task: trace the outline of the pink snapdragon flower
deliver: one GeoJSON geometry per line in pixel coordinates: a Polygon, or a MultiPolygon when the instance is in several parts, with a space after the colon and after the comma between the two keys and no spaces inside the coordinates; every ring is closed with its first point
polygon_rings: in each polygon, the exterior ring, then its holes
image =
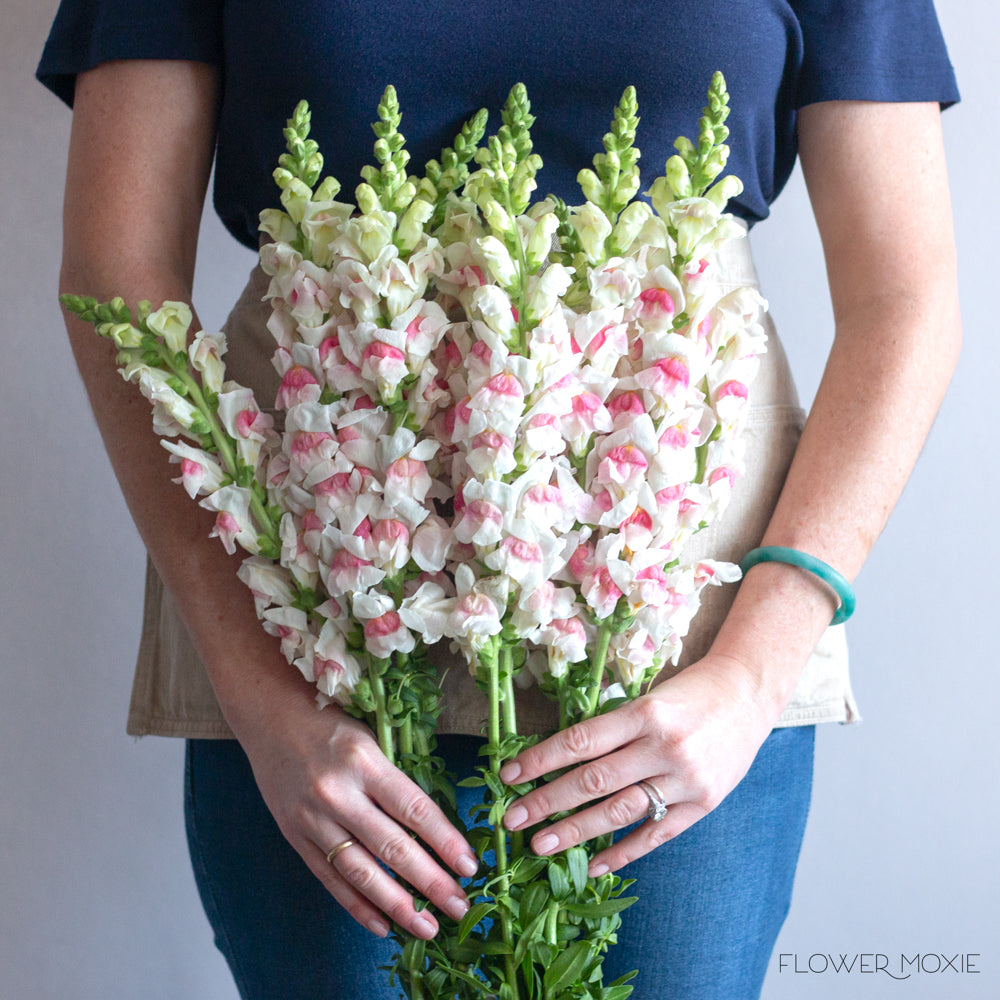
{"type": "Polygon", "coordinates": [[[610,617],[614,612],[619,599],[624,595],[612,577],[607,566],[595,566],[592,571],[585,574],[581,582],[581,591],[589,606],[599,620],[610,617]]]}
{"type": "Polygon", "coordinates": [[[560,619],[554,619],[538,630],[533,639],[545,648],[548,654],[548,672],[554,679],[565,675],[569,664],[580,662],[586,659],[588,654],[588,635],[583,623],[577,616],[560,619]]]}
{"type": "Polygon", "coordinates": [[[503,626],[502,615],[507,603],[502,582],[490,579],[476,580],[472,570],[465,562],[455,568],[456,603],[449,617],[446,635],[456,640],[465,654],[471,669],[475,670],[476,656],[491,636],[499,634],[503,626]]]}
{"type": "Polygon", "coordinates": [[[253,526],[249,511],[251,499],[250,490],[236,485],[227,485],[217,490],[200,501],[200,506],[218,513],[210,537],[218,537],[229,555],[235,553],[237,545],[254,555],[258,552],[257,533],[253,526]]]}
{"type": "Polygon", "coordinates": [[[410,557],[410,531],[402,521],[391,518],[376,521],[371,529],[370,538],[375,564],[384,569],[390,576],[405,567],[410,557]]]}
{"type": "Polygon", "coordinates": [[[180,465],[181,476],[171,481],[183,486],[188,495],[193,499],[200,495],[210,494],[221,486],[224,476],[223,470],[216,459],[208,453],[179,441],[163,440],[160,444],[171,453],[170,461],[180,465]]]}
{"type": "Polygon", "coordinates": [[[302,365],[294,364],[289,366],[283,375],[274,405],[279,409],[288,409],[296,404],[319,401],[321,393],[321,387],[317,378],[309,369],[302,365]]]}
{"type": "Polygon", "coordinates": [[[489,567],[505,575],[523,591],[538,586],[559,568],[561,546],[554,534],[546,525],[538,525],[525,519],[513,519],[508,530],[495,549],[484,557],[484,563],[489,567]]]}

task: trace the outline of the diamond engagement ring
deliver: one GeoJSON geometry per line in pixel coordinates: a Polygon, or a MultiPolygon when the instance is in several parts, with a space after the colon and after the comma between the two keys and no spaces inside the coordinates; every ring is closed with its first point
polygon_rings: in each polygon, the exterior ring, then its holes
{"type": "Polygon", "coordinates": [[[648,816],[653,822],[658,822],[665,818],[668,811],[668,807],[666,802],[655,785],[646,780],[641,780],[636,783],[646,794],[649,800],[648,816]]]}

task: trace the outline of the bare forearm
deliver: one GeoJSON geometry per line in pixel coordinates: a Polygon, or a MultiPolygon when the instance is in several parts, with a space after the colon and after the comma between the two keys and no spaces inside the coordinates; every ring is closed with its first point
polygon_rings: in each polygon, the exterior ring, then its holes
{"type": "MultiPolygon", "coordinates": [[[[779,501],[762,543],[801,549],[831,564],[850,580],[856,576],[899,497],[918,456],[953,369],[958,343],[958,319],[954,309],[924,311],[919,320],[908,322],[887,306],[885,315],[871,314],[872,328],[861,322],[840,332],[779,501]],[[899,333],[889,337],[873,333],[894,322],[899,333]]],[[[798,674],[835,609],[835,599],[825,586],[805,571],[779,564],[768,564],[748,572],[733,607],[712,649],[745,665],[760,697],[778,714],[792,693],[798,674]]]]}
{"type": "MultiPolygon", "coordinates": [[[[930,155],[909,195],[928,204],[892,207],[892,190],[863,190],[858,215],[843,220],[844,200],[838,197],[838,166],[813,168],[811,186],[824,236],[836,321],[836,338],[817,396],[763,544],[795,547],[828,562],[849,579],[855,578],[897,501],[917,459],[953,371],[961,340],[954,253],[942,160],[930,155]],[[865,212],[881,222],[877,229],[865,229],[865,212]],[[878,208],[863,204],[867,195],[878,208]]],[[[825,587],[805,571],[771,563],[754,567],[747,575],[712,652],[744,665],[756,694],[776,718],[792,692],[799,673],[834,610],[835,600],[825,587]]],[[[859,108],[858,138],[866,115],[885,115],[884,109],[859,108]]],[[[807,122],[806,138],[815,145],[819,115],[807,122]]],[[[893,181],[891,157],[879,170],[893,181]]],[[[830,108],[829,114],[844,115],[846,109],[830,108]]],[[[906,109],[907,116],[923,114],[920,109],[906,109]]]]}
{"type": "MultiPolygon", "coordinates": [[[[238,734],[264,712],[273,712],[283,699],[311,701],[313,695],[305,681],[284,661],[273,638],[265,634],[254,614],[252,597],[235,575],[241,556],[228,556],[217,539],[209,538],[214,516],[202,509],[172,480],[178,473],[152,429],[150,404],[116,372],[113,346],[96,336],[91,326],[67,316],[67,328],[98,427],[133,519],[153,562],[174,599],[208,671],[228,721],[238,734]]],[[[118,294],[133,302],[140,294],[155,301],[188,298],[182,282],[152,276],[138,280],[141,292],[120,286],[98,287],[84,275],[80,285],[76,276],[64,274],[64,290],[95,292],[100,298],[118,294]]]]}
{"type": "MultiPolygon", "coordinates": [[[[198,229],[214,145],[218,74],[212,66],[183,62],[132,61],[104,64],[78,78],[66,187],[61,290],[106,300],[119,295],[133,306],[139,299],[191,301],[198,229]]],[[[96,336],[90,326],[67,315],[67,332],[107,451],[133,518],[156,566],[177,603],[209,671],[230,722],[238,727],[237,702],[252,716],[253,700],[240,696],[251,675],[260,686],[273,676],[275,691],[309,699],[307,686],[282,660],[274,642],[256,623],[251,597],[235,576],[236,563],[209,534],[213,519],[169,480],[178,474],[152,429],[149,403],[116,373],[114,345],[96,336]]]]}

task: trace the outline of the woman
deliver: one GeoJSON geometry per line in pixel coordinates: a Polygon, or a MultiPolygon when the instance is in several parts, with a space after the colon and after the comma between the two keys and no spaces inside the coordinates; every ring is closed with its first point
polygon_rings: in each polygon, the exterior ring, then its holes
{"type": "MultiPolygon", "coordinates": [[[[659,170],[674,135],[691,129],[712,69],[723,68],[733,93],[733,169],[748,185],[735,210],[751,223],[762,218],[787,177],[797,145],[825,250],[837,333],[822,385],[799,442],[778,445],[743,532],[745,544],[793,546],[854,578],[903,487],[951,374],[960,340],[953,245],[937,103],[957,98],[931,5],[812,2],[674,3],[668,31],[640,4],[615,12],[587,0],[539,12],[532,3],[507,4],[500,39],[492,17],[453,2],[386,7],[372,26],[370,8],[306,2],[291,13],[262,5],[174,3],[167,11],[99,0],[66,0],[39,74],[75,105],[67,185],[62,290],[111,297],[190,300],[199,219],[217,139],[216,206],[237,239],[254,242],[256,212],[275,200],[268,179],[284,119],[301,96],[310,99],[330,170],[349,188],[371,142],[364,127],[384,83],[397,84],[417,165],[450,138],[448,127],[522,78],[534,98],[543,184],[572,201],[571,179],[597,148],[616,98],[627,82],[639,90],[643,160],[659,170]]],[[[244,997],[391,995],[376,967],[392,953],[382,942],[390,918],[418,936],[432,937],[438,925],[376,861],[376,857],[452,916],[467,907],[459,876],[471,875],[476,859],[439,810],[381,757],[367,729],[335,708],[316,712],[310,691],[260,628],[232,560],[208,537],[212,522],[177,490],[149,423],[146,402],[116,376],[107,345],[72,318],[66,326],[113,464],[150,556],[190,635],[215,697],[205,710],[198,680],[185,670],[167,675],[169,711],[158,717],[160,690],[146,698],[137,730],[237,740],[192,740],[189,753],[188,806],[193,861],[209,916],[244,997]],[[340,907],[370,932],[351,931],[340,907]]],[[[629,913],[608,971],[640,967],[635,997],[756,997],[785,910],[808,804],[813,721],[849,718],[852,701],[838,653],[834,696],[823,701],[808,665],[836,606],[816,577],[783,563],[749,570],[731,606],[718,608],[703,640],[688,641],[689,663],[636,702],[544,741],[507,766],[506,780],[525,780],[571,765],[566,775],[517,802],[505,817],[508,827],[536,824],[557,811],[601,801],[536,833],[533,848],[548,854],[612,829],[633,828],[591,863],[642,877],[640,904],[629,913]],[[639,780],[651,780],[669,805],[666,819],[638,824],[649,804],[639,780]]],[[[462,691],[450,687],[449,753],[461,764],[479,727],[462,691]]],[[[795,409],[777,348],[773,348],[777,408],[795,409]]]]}

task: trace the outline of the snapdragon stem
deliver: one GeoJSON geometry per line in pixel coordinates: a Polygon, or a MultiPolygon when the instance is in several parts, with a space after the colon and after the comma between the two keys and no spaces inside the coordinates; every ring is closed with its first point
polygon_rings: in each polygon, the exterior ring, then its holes
{"type": "Polygon", "coordinates": [[[376,734],[380,749],[392,765],[396,765],[396,755],[394,746],[392,722],[388,712],[385,686],[383,677],[377,670],[369,657],[369,675],[375,706],[375,724],[376,734]]]}
{"type": "MultiPolygon", "coordinates": [[[[511,232],[516,249],[520,274],[520,285],[518,297],[518,340],[514,354],[525,354],[527,349],[526,322],[527,279],[529,275],[529,271],[523,243],[516,221],[512,222],[511,232]]],[[[509,183],[504,188],[504,207],[511,220],[516,220],[517,216],[514,212],[509,183]]]]}
{"type": "Polygon", "coordinates": [[[588,684],[588,693],[587,708],[583,715],[583,719],[590,719],[596,714],[607,658],[612,632],[611,624],[606,620],[601,623],[595,652],[588,684]]]}
{"type": "Polygon", "coordinates": [[[407,715],[400,728],[399,743],[400,749],[400,753],[404,755],[414,753],[414,729],[411,715],[407,715]]]}
{"type": "Polygon", "coordinates": [[[424,949],[420,947],[419,951],[415,947],[414,952],[410,965],[410,1000],[424,1000],[425,995],[423,979],[424,949]]]}
{"type": "MultiPolygon", "coordinates": [[[[506,984],[511,988],[511,1000],[518,1000],[517,969],[513,954],[515,946],[510,908],[510,882],[507,849],[507,834],[502,822],[503,816],[498,816],[493,831],[493,841],[498,887],[496,895],[503,940],[508,949],[505,959],[506,984]]],[[[500,670],[499,658],[495,652],[489,659],[489,716],[488,727],[490,744],[494,749],[490,756],[490,768],[499,782],[499,773],[503,762],[500,758],[499,749],[502,737],[500,670]]],[[[504,707],[503,712],[505,718],[508,710],[504,707]]],[[[509,651],[503,650],[509,656],[509,651]]]]}
{"type": "Polygon", "coordinates": [[[557,691],[557,698],[559,713],[559,730],[561,731],[567,728],[571,723],[567,701],[567,677],[565,673],[556,679],[557,691]]]}
{"type": "Polygon", "coordinates": [[[545,930],[546,940],[549,945],[558,946],[558,927],[560,908],[559,904],[554,900],[548,904],[545,930]]]}
{"type": "MultiPolygon", "coordinates": [[[[500,671],[502,680],[503,730],[503,736],[517,735],[516,706],[514,696],[513,673],[513,649],[509,646],[503,646],[500,653],[500,671]]],[[[515,860],[521,857],[524,851],[524,833],[522,829],[511,833],[511,855],[515,860]]]]}

